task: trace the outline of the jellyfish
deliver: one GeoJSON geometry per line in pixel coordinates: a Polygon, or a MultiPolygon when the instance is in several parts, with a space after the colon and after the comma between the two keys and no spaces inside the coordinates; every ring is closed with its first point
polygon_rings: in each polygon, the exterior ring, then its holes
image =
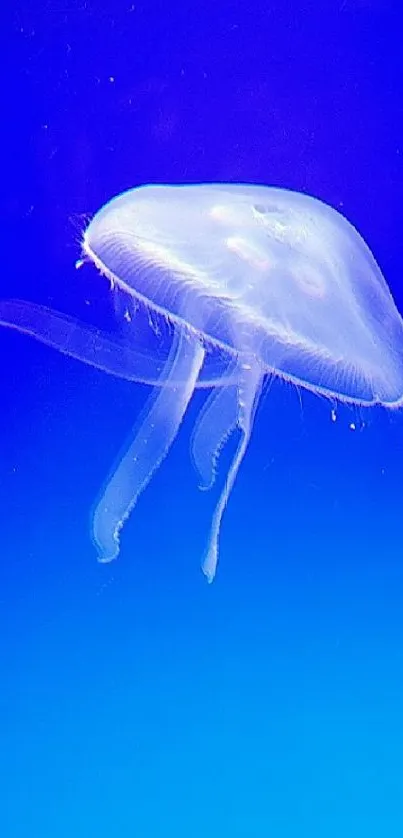
{"type": "Polygon", "coordinates": [[[202,567],[209,582],[213,580],[217,567],[221,521],[251,435],[262,388],[267,377],[276,376],[331,399],[363,406],[378,404],[393,408],[403,402],[403,323],[378,264],[358,231],[337,211],[314,197],[288,190],[259,185],[218,183],[189,185],[150,185],[137,187],[115,197],[96,214],[82,235],[83,260],[90,260],[109,281],[114,293],[119,295],[122,328],[113,334],[105,333],[54,310],[25,301],[11,300],[0,302],[0,323],[32,336],[66,354],[113,375],[152,386],[151,393],[122,456],[101,492],[92,516],[92,533],[100,561],[109,562],[118,555],[121,528],[176,438],[196,387],[210,389],[193,432],[190,451],[203,488],[214,486],[220,452],[231,435],[237,434],[236,446],[214,509],[202,567]]]}

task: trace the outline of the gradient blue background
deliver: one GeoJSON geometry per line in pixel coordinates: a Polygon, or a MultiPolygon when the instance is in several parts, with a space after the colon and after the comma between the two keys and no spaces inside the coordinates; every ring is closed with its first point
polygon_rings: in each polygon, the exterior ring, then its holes
{"type": "MultiPolygon", "coordinates": [[[[203,397],[197,393],[177,442],[124,530],[120,560],[109,566],[97,565],[89,531],[90,508],[147,395],[146,388],[112,379],[6,330],[0,331],[1,372],[0,451],[1,474],[0,651],[0,835],[5,838],[169,837],[308,838],[399,838],[403,833],[403,581],[402,531],[403,418],[385,411],[340,409],[333,424],[327,402],[276,383],[259,408],[253,439],[224,520],[219,571],[214,586],[208,586],[198,568],[216,494],[200,493],[189,456],[189,436],[203,397]]],[[[7,87],[3,126],[1,295],[30,298],[106,326],[114,317],[107,287],[90,267],[75,271],[80,235],[89,216],[118,191],[144,182],[255,181],[307,191],[342,210],[368,240],[403,310],[402,260],[403,188],[403,65],[401,4],[378,0],[330,0],[254,2],[76,2],[16,0],[4,27],[7,87]]]]}

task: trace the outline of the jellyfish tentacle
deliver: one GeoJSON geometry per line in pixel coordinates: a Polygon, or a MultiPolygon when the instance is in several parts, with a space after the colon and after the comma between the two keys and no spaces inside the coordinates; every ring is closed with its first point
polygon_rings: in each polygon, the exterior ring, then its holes
{"type": "Polygon", "coordinates": [[[248,446],[263,379],[263,370],[257,359],[253,357],[250,361],[240,364],[239,375],[239,383],[237,389],[237,398],[238,408],[237,425],[241,433],[241,437],[227,475],[224,487],[220,496],[213,515],[208,546],[202,565],[202,569],[209,582],[213,581],[216,571],[218,559],[218,547],[221,521],[240,466],[248,446]]]}
{"type": "MultiPolygon", "coordinates": [[[[22,300],[0,300],[0,325],[35,339],[65,355],[115,377],[134,382],[152,386],[174,387],[186,383],[176,378],[164,379],[163,372],[169,352],[155,341],[149,346],[146,335],[141,332],[137,334],[135,323],[127,338],[107,333],[73,317],[42,305],[22,300]]],[[[207,371],[197,382],[197,388],[221,387],[236,381],[229,370],[228,375],[224,373],[225,365],[218,355],[216,360],[209,360],[207,371]]]]}
{"type": "Polygon", "coordinates": [[[168,356],[157,352],[147,351],[141,336],[137,338],[134,329],[131,341],[121,339],[116,335],[109,335],[101,330],[66,314],[42,305],[22,300],[0,300],[0,325],[31,337],[67,356],[117,377],[142,383],[156,384],[161,374],[168,356]]]}
{"type": "Polygon", "coordinates": [[[140,495],[167,454],[177,434],[195,387],[204,359],[205,351],[198,341],[180,331],[174,336],[172,349],[161,378],[161,388],[150,396],[143,413],[142,421],[136,426],[134,436],[113,474],[108,481],[96,505],[93,515],[92,528],[93,538],[98,551],[100,562],[108,562],[116,558],[119,552],[119,539],[122,526],[132,511],[140,495]],[[165,386],[169,379],[184,382],[171,387],[165,386]]]}
{"type": "Polygon", "coordinates": [[[191,446],[192,461],[200,479],[199,488],[205,490],[210,489],[214,484],[216,476],[217,464],[220,454],[226,443],[236,427],[238,419],[238,403],[237,386],[233,384],[225,387],[214,389],[207,399],[199,416],[192,435],[191,446]]]}

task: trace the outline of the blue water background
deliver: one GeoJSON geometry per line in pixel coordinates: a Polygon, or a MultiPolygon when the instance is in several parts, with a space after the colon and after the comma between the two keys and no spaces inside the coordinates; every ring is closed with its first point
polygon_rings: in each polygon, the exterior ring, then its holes
{"type": "MultiPolygon", "coordinates": [[[[296,838],[399,838],[403,833],[403,574],[402,535],[403,415],[341,407],[333,423],[329,402],[275,382],[258,410],[254,435],[223,522],[219,573],[210,587],[199,570],[216,493],[199,493],[189,454],[189,437],[204,396],[196,394],[177,442],[124,530],[120,560],[108,566],[98,566],[89,532],[89,511],[146,398],[147,388],[110,378],[20,336],[0,331],[1,368],[0,757],[0,835],[4,838],[133,838],[296,838]]],[[[53,306],[99,325],[112,325],[113,312],[108,287],[90,267],[75,270],[81,232],[91,214],[119,191],[144,182],[254,181],[306,191],[341,209],[367,238],[403,311],[402,259],[403,189],[403,96],[402,11],[397,3],[353,0],[248,2],[23,2],[17,0],[4,27],[7,87],[2,134],[2,296],[20,296],[53,306]]],[[[218,478],[224,479],[227,451],[218,478]]]]}

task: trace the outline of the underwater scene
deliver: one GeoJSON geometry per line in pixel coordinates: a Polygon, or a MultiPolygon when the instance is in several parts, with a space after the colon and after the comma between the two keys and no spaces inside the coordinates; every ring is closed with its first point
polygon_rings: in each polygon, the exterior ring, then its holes
{"type": "Polygon", "coordinates": [[[403,830],[403,492],[403,243],[403,98],[402,11],[394,0],[297,0],[265,2],[57,2],[18,2],[7,10],[3,202],[3,265],[0,296],[1,399],[0,728],[0,835],[6,838],[169,838],[401,837],[403,830]]]}

